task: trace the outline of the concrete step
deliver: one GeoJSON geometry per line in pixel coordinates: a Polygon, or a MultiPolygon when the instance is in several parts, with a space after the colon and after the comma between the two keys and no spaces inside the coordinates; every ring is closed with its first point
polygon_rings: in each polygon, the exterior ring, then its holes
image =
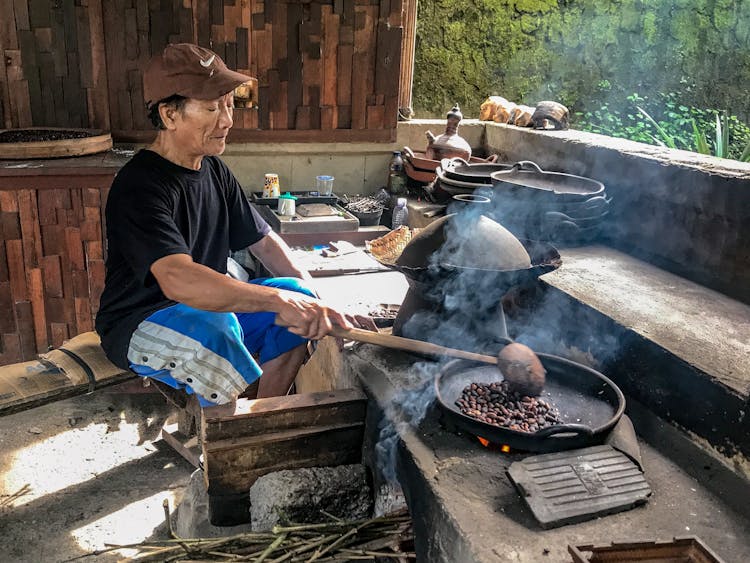
{"type": "Polygon", "coordinates": [[[540,279],[549,287],[544,302],[537,308],[517,339],[541,346],[540,323],[547,323],[547,334],[555,326],[564,347],[576,348],[591,354],[600,364],[599,368],[623,389],[661,417],[678,424],[704,438],[721,451],[730,456],[739,451],[750,456],[750,307],[744,304],[615,250],[601,246],[562,249],[563,266],[540,279]]]}

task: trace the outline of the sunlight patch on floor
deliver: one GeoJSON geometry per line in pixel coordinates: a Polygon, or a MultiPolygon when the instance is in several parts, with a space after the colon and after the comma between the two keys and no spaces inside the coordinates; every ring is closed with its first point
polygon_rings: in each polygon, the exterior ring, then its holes
{"type": "Polygon", "coordinates": [[[0,478],[0,495],[11,495],[25,488],[29,492],[13,499],[10,506],[20,506],[38,498],[90,480],[124,463],[145,457],[155,450],[149,442],[139,445],[138,424],[126,422],[122,416],[116,432],[112,431],[111,423],[93,423],[86,426],[65,431],[12,452],[5,452],[4,471],[0,478]]]}
{"type": "MultiPolygon", "coordinates": [[[[152,536],[156,528],[165,522],[163,503],[164,499],[168,499],[171,507],[176,505],[176,494],[171,491],[165,491],[137,501],[86,525],[71,531],[71,535],[82,549],[89,552],[102,549],[110,545],[124,545],[138,543],[152,536]]],[[[125,557],[132,557],[136,552],[130,549],[117,550],[125,557]]],[[[165,530],[163,539],[168,539],[165,530]]]]}

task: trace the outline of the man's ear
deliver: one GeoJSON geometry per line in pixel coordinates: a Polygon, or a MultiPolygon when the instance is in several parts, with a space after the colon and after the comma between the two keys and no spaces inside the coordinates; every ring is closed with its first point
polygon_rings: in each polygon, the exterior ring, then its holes
{"type": "Polygon", "coordinates": [[[164,125],[166,129],[171,130],[175,129],[175,119],[176,115],[179,110],[172,105],[160,103],[158,110],[161,120],[164,125]]]}

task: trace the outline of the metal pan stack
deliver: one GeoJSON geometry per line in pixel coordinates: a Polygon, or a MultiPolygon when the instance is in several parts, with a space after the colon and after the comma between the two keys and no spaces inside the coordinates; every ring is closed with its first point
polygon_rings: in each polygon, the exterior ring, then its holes
{"type": "Polygon", "coordinates": [[[436,169],[436,189],[441,191],[451,196],[467,194],[472,194],[478,189],[483,189],[483,195],[492,188],[492,182],[491,173],[513,169],[513,164],[509,163],[486,162],[482,163],[471,163],[459,158],[452,159],[443,159],[436,169]]]}
{"type": "MultiPolygon", "coordinates": [[[[404,165],[406,173],[412,186],[430,184],[434,183],[439,184],[436,180],[441,168],[441,161],[432,159],[426,159],[425,153],[413,151],[408,147],[403,147],[404,165]]],[[[448,191],[441,191],[439,185],[434,186],[439,200],[451,200],[451,195],[468,193],[472,190],[463,189],[457,185],[448,185],[448,191]]],[[[493,164],[497,158],[497,155],[492,155],[486,159],[475,157],[471,157],[469,161],[472,166],[477,165],[487,165],[494,166],[493,164]]],[[[491,187],[491,180],[487,172],[484,183],[491,187]]],[[[502,169],[495,166],[492,171],[502,169]]],[[[466,162],[462,159],[458,159],[462,163],[466,162]]]]}

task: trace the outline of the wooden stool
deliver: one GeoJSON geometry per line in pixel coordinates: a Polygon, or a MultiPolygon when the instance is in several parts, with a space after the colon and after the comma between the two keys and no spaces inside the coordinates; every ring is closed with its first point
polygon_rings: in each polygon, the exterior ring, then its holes
{"type": "Polygon", "coordinates": [[[165,424],[162,430],[162,437],[166,443],[195,467],[201,469],[201,447],[200,440],[201,408],[195,395],[188,395],[185,391],[176,389],[160,381],[149,379],[150,383],[172,404],[178,409],[176,424],[165,424]]]}

